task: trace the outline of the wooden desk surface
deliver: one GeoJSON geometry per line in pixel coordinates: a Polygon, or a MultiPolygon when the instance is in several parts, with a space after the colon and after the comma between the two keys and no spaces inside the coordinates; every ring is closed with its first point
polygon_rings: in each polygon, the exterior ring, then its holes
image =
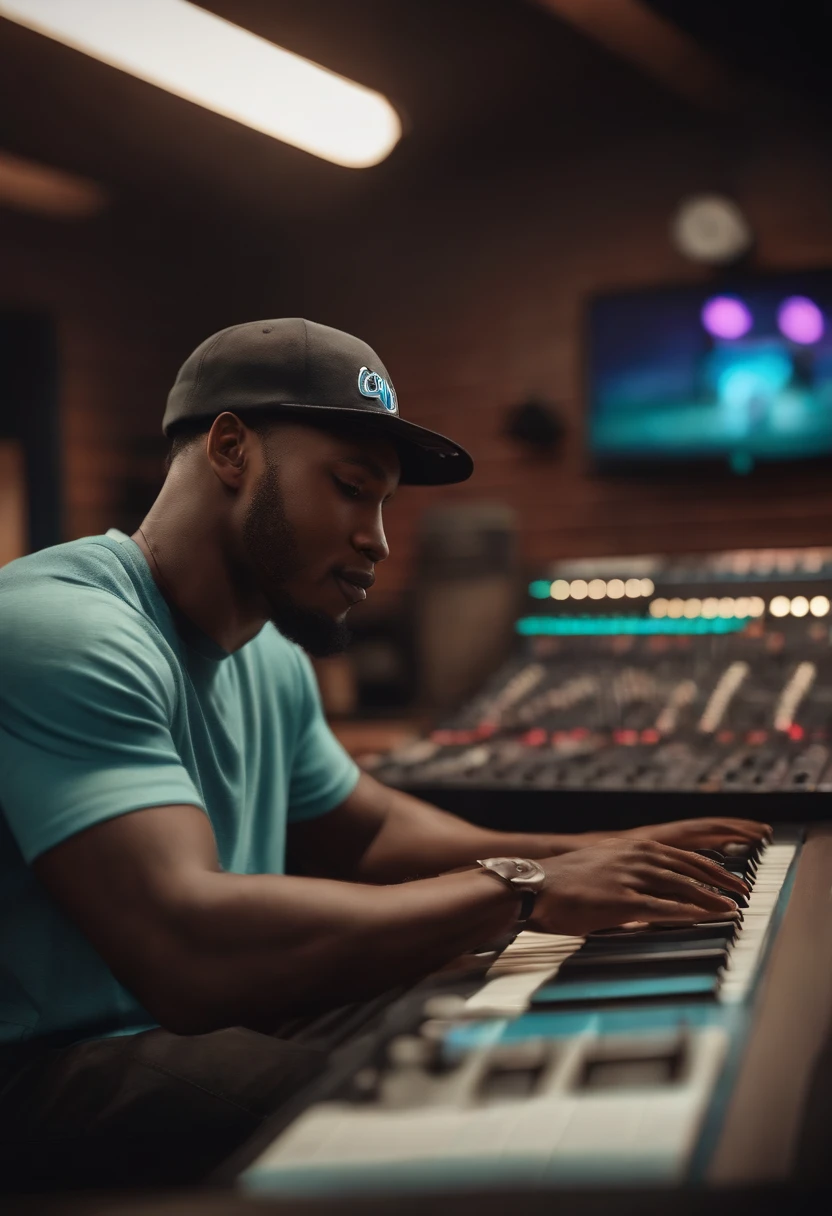
{"type": "Polygon", "coordinates": [[[331,720],[330,725],[333,732],[350,755],[357,759],[364,755],[377,754],[416,740],[423,734],[427,724],[426,719],[412,718],[414,719],[331,720]]]}

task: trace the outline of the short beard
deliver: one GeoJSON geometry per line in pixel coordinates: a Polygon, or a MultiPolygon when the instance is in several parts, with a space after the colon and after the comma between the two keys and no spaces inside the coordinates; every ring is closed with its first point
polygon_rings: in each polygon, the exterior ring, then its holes
{"type": "Polygon", "coordinates": [[[313,657],[321,658],[341,653],[347,648],[352,636],[344,620],[336,620],[323,613],[301,608],[286,593],[270,598],[271,621],[282,634],[298,644],[313,657]]]}
{"type": "Polygon", "coordinates": [[[344,620],[335,620],[324,613],[303,608],[296,603],[286,589],[286,583],[303,565],[296,540],[287,518],[284,501],[280,488],[276,461],[268,456],[265,470],[255,490],[243,523],[243,536],[246,558],[269,605],[271,621],[281,633],[316,658],[343,652],[352,636],[344,620]]]}

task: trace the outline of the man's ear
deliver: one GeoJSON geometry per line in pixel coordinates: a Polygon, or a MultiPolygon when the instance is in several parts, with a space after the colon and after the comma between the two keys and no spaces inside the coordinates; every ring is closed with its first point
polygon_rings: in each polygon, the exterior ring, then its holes
{"type": "Polygon", "coordinates": [[[206,441],[206,452],[210,465],[217,476],[229,489],[237,490],[246,472],[250,467],[256,441],[256,434],[247,427],[237,415],[227,411],[219,415],[213,422],[206,441]]]}

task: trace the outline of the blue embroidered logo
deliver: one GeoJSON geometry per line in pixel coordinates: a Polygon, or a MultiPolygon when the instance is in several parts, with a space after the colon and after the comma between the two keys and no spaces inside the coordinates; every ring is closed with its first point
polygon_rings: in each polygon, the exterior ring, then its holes
{"type": "Polygon", "coordinates": [[[361,367],[358,376],[358,390],[365,397],[378,399],[386,410],[391,413],[397,413],[397,400],[395,392],[391,384],[378,373],[372,371],[366,367],[361,367]]]}

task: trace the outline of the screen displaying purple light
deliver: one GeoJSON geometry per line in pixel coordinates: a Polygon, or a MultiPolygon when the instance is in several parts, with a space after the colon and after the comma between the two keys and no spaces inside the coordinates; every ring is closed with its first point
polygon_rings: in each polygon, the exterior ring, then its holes
{"type": "Polygon", "coordinates": [[[746,334],[752,327],[753,319],[748,308],[740,299],[730,296],[716,296],[707,301],[702,309],[701,320],[704,327],[712,336],[725,339],[737,339],[746,334]]]}
{"type": "Polygon", "coordinates": [[[810,298],[800,296],[792,296],[783,301],[778,310],[777,317],[778,326],[783,335],[797,344],[811,344],[817,342],[823,335],[825,328],[823,313],[810,298]]]}

